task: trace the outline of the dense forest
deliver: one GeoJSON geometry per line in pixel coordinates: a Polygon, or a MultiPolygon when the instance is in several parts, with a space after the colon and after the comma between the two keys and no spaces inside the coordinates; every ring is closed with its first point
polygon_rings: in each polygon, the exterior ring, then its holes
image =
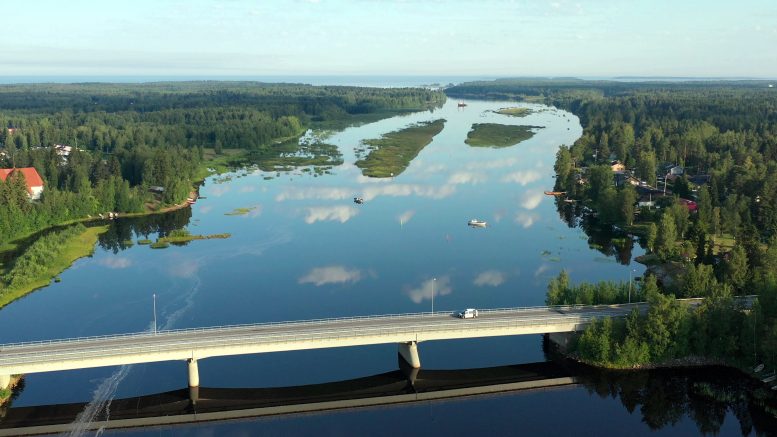
{"type": "Polygon", "coordinates": [[[41,201],[28,202],[24,182],[13,176],[0,185],[0,241],[5,242],[53,225],[107,211],[140,212],[181,202],[189,195],[194,180],[201,175],[205,162],[231,149],[242,149],[249,155],[270,158],[289,153],[288,141],[296,138],[315,123],[344,122],[363,115],[386,116],[402,111],[422,110],[441,104],[446,97],[440,92],[411,88],[320,87],[297,84],[271,84],[244,82],[176,82],[140,84],[45,84],[0,86],[0,168],[34,167],[43,179],[45,187],[41,201]]]}
{"type": "MultiPolygon", "coordinates": [[[[646,314],[635,313],[623,322],[605,320],[591,326],[580,339],[577,352],[588,362],[618,367],[628,367],[697,356],[711,357],[733,365],[751,365],[759,361],[777,367],[777,127],[777,91],[766,82],[634,82],[531,79],[521,80],[504,79],[492,82],[472,82],[445,90],[452,97],[481,97],[543,102],[571,111],[580,118],[584,133],[574,144],[560,147],[556,161],[556,190],[565,191],[570,203],[559,202],[559,209],[572,208],[605,228],[614,225],[641,236],[648,253],[643,259],[653,273],[671,268],[675,273],[672,282],[663,276],[661,285],[650,274],[637,292],[650,304],[646,314]],[[703,305],[693,308],[675,301],[672,297],[705,297],[703,305]],[[758,301],[749,309],[732,296],[757,293],[758,301]]],[[[564,273],[548,286],[548,304],[625,302],[625,286],[606,283],[572,286],[564,273]]],[[[568,220],[571,226],[580,221],[568,220]]]]}

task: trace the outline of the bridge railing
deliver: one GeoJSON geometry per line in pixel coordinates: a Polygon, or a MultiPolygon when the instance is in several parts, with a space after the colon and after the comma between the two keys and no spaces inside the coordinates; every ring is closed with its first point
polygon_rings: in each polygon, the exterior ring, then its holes
{"type": "MultiPolygon", "coordinates": [[[[248,324],[220,325],[208,327],[183,328],[167,330],[149,331],[100,335],[59,339],[41,340],[0,344],[0,350],[9,347],[35,346],[45,344],[68,342],[76,343],[107,339],[116,339],[148,336],[153,335],[192,332],[214,332],[220,330],[248,329],[262,327],[283,326],[299,324],[328,324],[334,322],[380,320],[405,320],[411,318],[446,315],[454,314],[458,311],[444,310],[443,311],[360,316],[346,316],[342,317],[270,322],[264,322],[248,324]]],[[[611,305],[598,305],[594,306],[578,305],[558,305],[554,306],[534,306],[477,310],[482,313],[526,312],[546,309],[557,310],[568,310],[588,308],[598,308],[611,307],[611,305]]],[[[633,303],[624,305],[637,305],[633,303]]]]}
{"type": "Polygon", "coordinates": [[[0,365],[20,365],[26,362],[39,362],[46,359],[67,360],[106,358],[136,354],[173,352],[181,350],[193,350],[227,346],[231,347],[261,344],[271,345],[307,341],[334,341],[348,339],[381,336],[386,337],[420,334],[429,334],[440,331],[451,332],[530,327],[551,325],[563,323],[577,326],[586,325],[599,316],[571,315],[550,317],[539,317],[528,319],[519,319],[479,320],[475,323],[458,320],[447,322],[423,323],[397,326],[383,325],[375,327],[362,327],[347,329],[326,329],[276,333],[266,332],[253,333],[240,331],[228,336],[196,338],[179,338],[167,336],[143,337],[151,342],[143,344],[123,346],[114,344],[109,347],[85,347],[48,352],[38,351],[27,361],[24,356],[24,350],[8,351],[9,353],[0,353],[0,365]]]}
{"type": "MultiPolygon", "coordinates": [[[[456,311],[444,310],[445,311],[361,316],[347,316],[343,317],[288,321],[266,322],[247,324],[223,325],[219,326],[175,329],[171,330],[149,331],[69,338],[0,344],[0,356],[3,350],[37,346],[51,344],[78,344],[113,339],[146,338],[150,336],[173,335],[181,333],[210,332],[245,330],[278,326],[305,325],[316,325],[329,324],[335,322],[381,320],[403,320],[452,314],[456,311]]],[[[644,305],[645,301],[626,304],[602,305],[571,305],[535,306],[488,309],[477,310],[485,315],[512,312],[525,312],[542,310],[571,311],[587,309],[623,308],[644,305]]],[[[701,302],[701,298],[679,299],[688,302],[701,302]]],[[[751,295],[738,298],[751,301],[757,296],[751,295]]]]}

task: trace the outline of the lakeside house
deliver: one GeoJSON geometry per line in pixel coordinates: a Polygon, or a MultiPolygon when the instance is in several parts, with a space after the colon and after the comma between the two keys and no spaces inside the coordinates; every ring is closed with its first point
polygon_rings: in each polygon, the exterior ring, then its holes
{"type": "Polygon", "coordinates": [[[617,160],[610,162],[611,170],[614,172],[623,172],[626,170],[625,165],[621,162],[617,160]]]}
{"type": "Polygon", "coordinates": [[[35,168],[31,167],[26,168],[20,168],[0,169],[0,178],[4,183],[13,174],[19,172],[24,176],[26,182],[28,194],[31,200],[39,200],[44,188],[44,184],[42,179],[35,168]]]}
{"type": "Polygon", "coordinates": [[[696,202],[694,201],[682,198],[678,198],[678,203],[683,205],[687,208],[689,212],[695,212],[698,210],[698,206],[696,202]]]}

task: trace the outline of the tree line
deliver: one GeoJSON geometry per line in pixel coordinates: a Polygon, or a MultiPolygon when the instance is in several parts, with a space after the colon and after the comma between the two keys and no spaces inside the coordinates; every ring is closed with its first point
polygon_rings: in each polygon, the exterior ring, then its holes
{"type": "Polygon", "coordinates": [[[413,88],[318,87],[299,84],[268,84],[248,82],[167,82],[143,84],[45,84],[0,86],[0,168],[34,167],[44,180],[45,188],[40,202],[27,202],[23,182],[12,178],[0,185],[0,240],[8,241],[52,225],[109,211],[124,212],[142,212],[152,205],[159,207],[181,202],[186,198],[205,161],[227,149],[241,149],[267,157],[288,152],[288,147],[278,141],[299,136],[306,128],[317,122],[347,119],[361,114],[421,110],[441,104],[446,97],[440,92],[413,88]],[[53,145],[66,145],[72,148],[68,157],[64,157],[53,145]],[[149,193],[149,187],[158,187],[156,196],[149,193]]]}
{"type": "MultiPolygon", "coordinates": [[[[661,263],[672,262],[682,267],[678,282],[659,289],[653,276],[646,277],[640,292],[651,306],[646,315],[634,313],[624,322],[603,320],[590,326],[579,340],[578,351],[588,362],[624,367],[697,356],[711,357],[735,364],[753,364],[756,359],[777,367],[777,186],[777,93],[764,82],[637,83],[575,80],[505,80],[471,83],[447,89],[447,94],[539,100],[570,111],[580,118],[584,133],[573,145],[560,147],[555,164],[556,188],[593,210],[601,224],[618,224],[640,232],[647,250],[661,263]],[[640,179],[654,187],[664,174],[664,164],[679,165],[687,172],[670,184],[670,195],[656,203],[661,209],[642,209],[635,224],[636,192],[628,182],[615,187],[610,161],[616,159],[622,162],[640,179]],[[758,294],[758,300],[751,310],[742,309],[732,297],[738,294],[758,294]],[[674,296],[705,298],[703,305],[692,309],[674,300],[674,296]],[[706,184],[694,185],[686,174],[708,176],[706,184]],[[680,197],[697,201],[696,213],[679,202],[680,197]],[[725,248],[714,241],[725,235],[733,241],[733,247],[725,248]]],[[[549,284],[548,303],[593,303],[598,299],[623,300],[622,286],[596,285],[569,286],[568,278],[560,277],[549,284]]]]}

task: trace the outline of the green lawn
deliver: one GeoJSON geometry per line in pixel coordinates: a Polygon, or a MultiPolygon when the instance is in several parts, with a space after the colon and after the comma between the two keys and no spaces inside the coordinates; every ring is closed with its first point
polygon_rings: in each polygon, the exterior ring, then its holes
{"type": "Polygon", "coordinates": [[[443,128],[446,120],[440,119],[434,121],[422,122],[400,130],[385,134],[380,139],[372,139],[363,141],[369,150],[366,157],[356,161],[355,165],[360,168],[365,176],[380,178],[395,176],[400,174],[408,167],[410,163],[433,139],[443,128]]]}
{"type": "Polygon", "coordinates": [[[506,125],[490,123],[483,123],[481,124],[474,124],[467,136],[465,143],[474,147],[485,147],[500,148],[513,146],[532,137],[535,133],[530,130],[538,126],[522,126],[506,125]]]}

